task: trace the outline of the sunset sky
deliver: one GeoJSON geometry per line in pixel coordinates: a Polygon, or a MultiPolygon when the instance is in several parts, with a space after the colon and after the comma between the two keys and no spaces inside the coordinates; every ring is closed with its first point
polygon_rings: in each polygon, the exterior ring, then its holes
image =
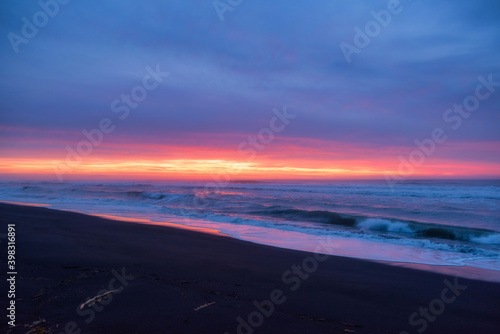
{"type": "Polygon", "coordinates": [[[0,178],[5,179],[201,179],[227,175],[236,179],[380,178],[398,174],[408,178],[487,178],[500,176],[500,4],[497,0],[458,1],[402,0],[378,33],[373,31],[368,44],[346,58],[340,46],[342,42],[355,47],[356,26],[365,31],[366,24],[375,20],[372,12],[388,11],[388,1],[337,0],[333,1],[245,0],[221,14],[211,0],[85,1],[72,0],[55,8],[51,0],[42,0],[53,11],[35,32],[22,26],[44,17],[37,1],[3,0],[0,6],[1,51],[0,56],[0,178]],[[466,102],[473,111],[446,111],[466,102]],[[125,102],[123,95],[141,97],[125,102]],[[94,143],[84,134],[93,133],[94,143]]]}

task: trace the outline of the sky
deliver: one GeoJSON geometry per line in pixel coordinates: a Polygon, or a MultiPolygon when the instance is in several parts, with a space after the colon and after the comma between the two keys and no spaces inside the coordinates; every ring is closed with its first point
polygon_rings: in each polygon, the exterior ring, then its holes
{"type": "Polygon", "coordinates": [[[496,178],[500,177],[500,3],[496,0],[458,1],[405,0],[377,1],[345,0],[320,1],[278,0],[169,0],[134,1],[130,0],[48,0],[34,1],[2,0],[0,12],[0,178],[63,180],[98,179],[295,179],[374,178],[397,180],[416,178],[496,178]]]}

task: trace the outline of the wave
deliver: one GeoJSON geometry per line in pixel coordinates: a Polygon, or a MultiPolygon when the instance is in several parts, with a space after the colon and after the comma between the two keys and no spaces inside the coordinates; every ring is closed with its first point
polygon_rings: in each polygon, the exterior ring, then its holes
{"type": "Polygon", "coordinates": [[[407,234],[414,237],[443,239],[460,241],[464,241],[485,244],[500,244],[500,233],[488,230],[467,228],[441,225],[435,224],[424,224],[416,222],[405,222],[394,220],[375,218],[365,218],[367,219],[362,219],[357,223],[357,227],[366,230],[399,233],[407,234]]]}
{"type": "Polygon", "coordinates": [[[410,233],[414,232],[407,223],[396,221],[392,221],[384,219],[374,218],[369,218],[359,221],[357,224],[358,227],[365,230],[369,230],[387,232],[410,233]]]}
{"type": "Polygon", "coordinates": [[[362,217],[351,217],[330,211],[318,210],[307,210],[275,207],[271,207],[266,210],[253,211],[248,214],[252,215],[266,217],[280,218],[284,220],[305,222],[306,223],[318,223],[341,226],[351,228],[370,233],[381,233],[397,235],[413,238],[428,238],[470,242],[484,244],[500,244],[500,233],[491,230],[460,227],[436,224],[422,223],[414,221],[404,221],[384,218],[362,217]]]}
{"type": "Polygon", "coordinates": [[[35,186],[24,186],[20,189],[23,191],[28,191],[39,190],[42,188],[35,186]]]}
{"type": "Polygon", "coordinates": [[[483,244],[500,244],[500,234],[498,233],[491,233],[491,234],[474,237],[471,238],[471,241],[483,244]]]}
{"type": "Polygon", "coordinates": [[[142,191],[127,191],[125,193],[127,197],[134,198],[138,198],[146,200],[153,200],[158,201],[162,200],[162,201],[174,203],[174,202],[183,203],[190,203],[195,196],[196,198],[196,194],[184,193],[185,194],[173,193],[154,192],[142,191]]]}
{"type": "Polygon", "coordinates": [[[150,199],[162,199],[166,197],[167,195],[168,194],[154,193],[142,191],[137,191],[133,190],[135,191],[126,191],[125,193],[127,197],[137,198],[150,199]]]}
{"type": "Polygon", "coordinates": [[[288,209],[284,208],[282,209],[274,209],[262,211],[253,211],[249,213],[251,214],[261,216],[268,216],[285,219],[293,221],[301,221],[321,223],[338,225],[345,226],[355,226],[356,222],[356,218],[346,217],[341,215],[337,213],[329,211],[317,210],[312,211],[297,209],[288,209]]]}
{"type": "MultiPolygon", "coordinates": [[[[216,227],[225,233],[237,237],[241,236],[239,231],[235,233],[233,228],[227,228],[225,224],[234,225],[253,226],[257,228],[266,228],[277,229],[281,231],[293,232],[297,232],[303,235],[312,235],[316,238],[340,238],[346,240],[351,240],[355,239],[364,242],[374,242],[384,249],[390,245],[397,245],[403,247],[413,247],[426,250],[425,254],[432,257],[433,252],[451,252],[455,254],[446,256],[456,259],[467,259],[471,256],[492,259],[498,258],[498,252],[492,249],[487,249],[483,248],[478,245],[469,245],[459,242],[444,242],[441,239],[412,237],[412,233],[408,233],[406,237],[396,236],[389,237],[382,233],[365,233],[359,229],[326,229],[318,224],[307,225],[286,220],[281,221],[265,219],[253,219],[248,217],[233,215],[209,213],[205,213],[194,210],[167,207],[163,205],[161,212],[169,216],[183,217],[192,219],[202,223],[197,226],[204,226],[207,222],[211,227],[211,224],[216,223],[216,227]]],[[[364,228],[371,228],[394,231],[412,231],[402,222],[392,222],[381,219],[364,219],[364,228]]],[[[174,217],[168,217],[169,221],[177,221],[174,217]]],[[[257,233],[255,229],[250,229],[253,233],[257,233]]]]}

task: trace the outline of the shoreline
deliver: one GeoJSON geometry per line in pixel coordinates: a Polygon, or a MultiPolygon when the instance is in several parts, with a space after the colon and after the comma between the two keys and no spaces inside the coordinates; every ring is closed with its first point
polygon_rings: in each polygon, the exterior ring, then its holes
{"type": "MultiPolygon", "coordinates": [[[[415,333],[426,324],[425,333],[469,333],[473,332],[494,333],[500,329],[500,322],[497,318],[500,307],[500,284],[462,278],[333,255],[329,256],[268,246],[215,235],[162,226],[115,221],[88,215],[45,208],[13,205],[0,203],[0,221],[4,232],[7,224],[16,224],[19,275],[17,283],[19,292],[16,322],[18,326],[10,333],[24,333],[33,328],[40,328],[40,333],[64,333],[66,328],[80,329],[82,333],[237,333],[249,328],[256,333],[284,332],[291,333],[341,333],[345,332],[362,333],[415,333]],[[437,306],[447,283],[468,287],[458,293],[453,302],[442,304],[446,307],[430,321],[417,314],[418,325],[411,325],[408,318],[421,307],[437,306]],[[101,296],[104,291],[118,291],[90,307],[86,306],[78,314],[78,308],[93,297],[101,296]],[[29,327],[23,327],[41,319],[45,321],[29,327]]],[[[453,295],[443,295],[450,300],[453,295]]]]}
{"type": "MultiPolygon", "coordinates": [[[[291,246],[286,246],[279,242],[274,243],[269,240],[264,240],[243,234],[244,235],[233,235],[228,233],[224,233],[215,227],[208,227],[192,226],[183,224],[140,218],[126,217],[103,214],[94,214],[73,210],[69,210],[54,208],[49,204],[18,202],[0,201],[0,203],[36,207],[45,207],[52,210],[77,213],[122,222],[133,223],[143,225],[151,225],[167,227],[228,237],[247,242],[255,243],[255,244],[280,248],[304,252],[315,252],[314,247],[309,246],[300,248],[291,246]]],[[[490,282],[500,283],[500,271],[473,266],[463,265],[432,264],[415,261],[404,261],[379,259],[339,253],[336,248],[334,253],[331,248],[319,252],[323,254],[361,260],[393,266],[402,267],[455,276],[470,279],[480,280],[490,282]]],[[[314,242],[314,246],[319,242],[314,242]]]]}

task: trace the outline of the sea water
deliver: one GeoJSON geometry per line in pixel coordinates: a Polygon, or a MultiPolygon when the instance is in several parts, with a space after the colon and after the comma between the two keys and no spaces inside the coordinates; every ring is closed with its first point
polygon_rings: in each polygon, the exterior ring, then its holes
{"type": "Polygon", "coordinates": [[[429,180],[409,181],[390,187],[383,181],[366,181],[272,181],[193,182],[0,182],[0,201],[45,204],[52,208],[113,217],[133,218],[142,223],[179,225],[207,231],[216,231],[236,238],[279,247],[400,264],[424,266],[426,270],[447,271],[442,268],[468,268],[469,277],[500,281],[500,180],[429,180]]]}

